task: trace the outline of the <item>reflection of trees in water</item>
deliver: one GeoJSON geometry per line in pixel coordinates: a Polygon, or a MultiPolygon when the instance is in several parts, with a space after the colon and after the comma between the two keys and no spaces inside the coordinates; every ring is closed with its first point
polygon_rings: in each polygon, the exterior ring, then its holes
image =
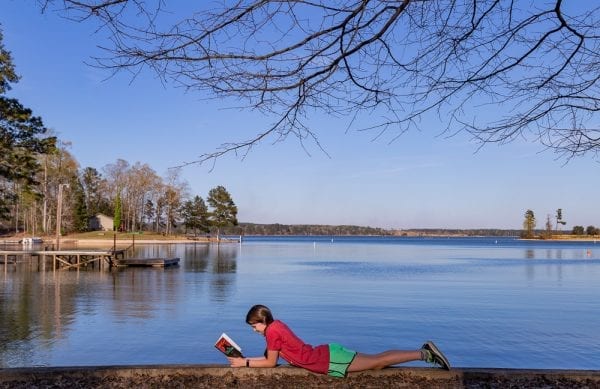
{"type": "Polygon", "coordinates": [[[184,269],[188,272],[206,272],[210,256],[209,245],[205,244],[199,245],[195,244],[193,245],[186,245],[184,246],[182,262],[184,269]]]}
{"type": "Polygon", "coordinates": [[[178,247],[177,245],[167,244],[156,244],[152,245],[136,245],[134,252],[131,257],[148,258],[171,258],[178,257],[177,251],[178,247]]]}
{"type": "MultiPolygon", "coordinates": [[[[232,294],[232,286],[235,282],[236,278],[238,249],[237,246],[228,244],[218,245],[185,245],[183,249],[183,255],[182,263],[186,272],[198,273],[204,273],[209,279],[209,291],[211,298],[215,301],[226,301],[232,294]]],[[[201,277],[199,274],[195,277],[201,277]]]]}
{"type": "Polygon", "coordinates": [[[150,245],[137,247],[133,256],[145,258],[168,258],[177,257],[181,258],[179,267],[159,269],[141,268],[134,267],[111,271],[113,282],[112,298],[116,315],[121,318],[132,317],[145,319],[155,317],[155,310],[163,306],[176,305],[178,299],[186,298],[189,293],[193,294],[202,293],[200,286],[208,284],[210,297],[218,301],[224,301],[230,296],[237,269],[237,245],[227,245],[186,244],[184,245],[150,245]]]}
{"type": "Polygon", "coordinates": [[[106,310],[106,320],[126,321],[132,318],[145,320],[156,318],[158,310],[178,309],[183,299],[208,294],[207,299],[222,303],[232,297],[236,280],[238,248],[236,244],[217,245],[152,245],[136,247],[135,257],[181,257],[180,266],[171,268],[129,268],[98,271],[98,269],[62,270],[52,271],[49,265],[46,272],[39,271],[36,266],[30,267],[28,263],[20,263],[1,270],[0,277],[0,368],[48,363],[40,353],[40,344],[47,344],[48,350],[52,350],[52,344],[58,339],[69,336],[71,324],[77,316],[106,310]],[[105,307],[105,301],[110,301],[111,306],[105,307]]]}
{"type": "Polygon", "coordinates": [[[113,269],[111,273],[113,284],[112,292],[113,312],[118,320],[124,319],[131,317],[142,319],[148,319],[155,317],[155,311],[163,307],[175,307],[179,298],[185,294],[179,290],[184,287],[178,267],[159,268],[129,267],[120,269],[113,269]]]}
{"type": "MultiPolygon", "coordinates": [[[[528,280],[533,280],[535,277],[535,270],[536,264],[533,262],[528,262],[526,266],[526,276],[528,280]]],[[[525,259],[535,259],[535,250],[533,249],[526,249],[525,252],[525,259]]]]}
{"type": "MultiPolygon", "coordinates": [[[[563,259],[567,260],[572,259],[577,259],[576,250],[573,255],[569,252],[565,252],[561,249],[556,249],[553,248],[545,250],[545,258],[543,253],[539,256],[541,261],[528,261],[526,267],[526,273],[527,279],[532,280],[536,277],[536,268],[540,268],[540,266],[545,266],[545,275],[553,275],[555,271],[557,281],[561,282],[563,278],[563,259]],[[549,261],[547,262],[543,261],[544,259],[549,261]]],[[[525,259],[536,259],[536,254],[534,249],[527,249],[525,252],[525,259]]]]}
{"type": "Polygon", "coordinates": [[[210,291],[212,299],[219,302],[226,302],[232,294],[233,290],[232,285],[235,283],[237,267],[237,260],[238,250],[236,245],[217,245],[210,247],[212,268],[212,278],[210,291]]]}
{"type": "Polygon", "coordinates": [[[553,249],[547,249],[546,252],[546,259],[562,259],[563,255],[563,251],[560,249],[555,249],[551,248],[553,249]]]}
{"type": "Polygon", "coordinates": [[[77,297],[87,292],[78,285],[79,279],[74,271],[40,272],[32,270],[27,263],[19,264],[1,283],[2,291],[0,302],[0,367],[12,367],[38,364],[45,361],[36,360],[35,350],[39,341],[51,341],[62,336],[63,332],[67,330],[77,311],[77,297]]]}
{"type": "Polygon", "coordinates": [[[235,273],[237,269],[237,261],[236,261],[238,253],[237,247],[232,245],[218,245],[210,247],[213,252],[212,259],[212,272],[216,274],[231,273],[235,273]]]}
{"type": "Polygon", "coordinates": [[[29,277],[19,277],[16,271],[10,274],[11,279],[3,282],[3,291],[0,300],[0,367],[9,367],[19,363],[26,363],[31,359],[32,349],[33,348],[27,340],[32,338],[31,334],[36,326],[34,312],[37,299],[32,294],[32,283],[29,277]],[[18,278],[15,283],[13,278],[18,278]]]}
{"type": "Polygon", "coordinates": [[[123,318],[132,317],[144,319],[155,317],[155,311],[163,307],[176,306],[178,299],[185,299],[190,294],[202,293],[202,289],[195,287],[209,284],[211,299],[218,301],[226,301],[232,294],[232,286],[235,282],[235,274],[237,270],[237,260],[238,251],[236,245],[217,245],[188,244],[184,245],[156,245],[137,247],[134,255],[140,257],[181,257],[180,267],[166,268],[138,268],[134,267],[111,271],[113,282],[112,298],[114,306],[114,312],[117,318],[123,318]]]}

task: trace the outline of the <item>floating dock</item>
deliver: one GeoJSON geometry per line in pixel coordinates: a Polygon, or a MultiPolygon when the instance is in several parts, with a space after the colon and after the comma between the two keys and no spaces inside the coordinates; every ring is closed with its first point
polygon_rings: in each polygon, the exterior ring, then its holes
{"type": "Polygon", "coordinates": [[[129,266],[146,267],[163,267],[174,266],[179,264],[180,258],[167,258],[169,259],[161,258],[123,258],[115,260],[115,265],[121,267],[129,266]]]}

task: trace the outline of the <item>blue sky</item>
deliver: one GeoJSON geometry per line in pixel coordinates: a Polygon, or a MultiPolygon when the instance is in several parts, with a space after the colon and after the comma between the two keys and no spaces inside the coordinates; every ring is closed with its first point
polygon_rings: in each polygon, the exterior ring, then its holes
{"type": "MultiPolygon", "coordinates": [[[[557,208],[562,208],[567,230],[574,225],[600,225],[598,162],[590,155],[567,163],[538,144],[521,140],[503,146],[489,145],[480,150],[466,135],[445,139],[435,126],[406,134],[388,145],[388,139],[372,140],[373,134],[346,130],[347,123],[343,119],[319,116],[312,119],[319,124],[318,136],[328,155],[309,142],[304,149],[294,137],[277,144],[263,142],[244,159],[231,155],[223,157],[214,165],[191,165],[183,169],[182,177],[189,182],[192,193],[204,197],[215,185],[223,185],[229,190],[239,208],[239,220],[243,222],[301,224],[349,224],[393,228],[521,228],[526,209],[533,209],[538,219],[538,227],[543,227],[547,214],[554,215],[557,208]]],[[[146,163],[163,176],[169,168],[195,159],[201,154],[215,150],[221,143],[248,139],[272,120],[256,113],[230,108],[232,103],[206,100],[204,96],[163,84],[150,73],[143,73],[134,79],[124,73],[110,78],[109,72],[86,65],[92,55],[100,55],[101,36],[95,34],[93,25],[70,22],[52,14],[42,14],[33,2],[3,0],[0,4],[0,22],[4,35],[4,45],[11,52],[21,80],[9,93],[44,119],[45,124],[56,132],[61,140],[72,143],[70,150],[82,167],[91,166],[98,169],[121,158],[131,163],[146,163]]]]}

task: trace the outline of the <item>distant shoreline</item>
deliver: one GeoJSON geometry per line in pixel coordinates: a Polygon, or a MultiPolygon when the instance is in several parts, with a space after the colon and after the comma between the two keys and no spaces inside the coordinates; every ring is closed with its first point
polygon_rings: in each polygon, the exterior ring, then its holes
{"type": "MultiPolygon", "coordinates": [[[[128,246],[132,244],[207,244],[218,242],[216,236],[187,237],[179,236],[163,236],[157,237],[123,233],[115,239],[107,234],[104,238],[80,236],[65,236],[61,237],[61,244],[74,244],[87,246],[92,245],[109,247],[115,244],[118,246],[128,246]]],[[[399,238],[486,238],[512,238],[508,236],[482,235],[454,234],[425,234],[398,235],[323,235],[319,234],[311,235],[297,235],[287,234],[271,235],[263,234],[239,235],[243,242],[243,237],[304,237],[308,236],[323,237],[366,237],[381,236],[399,238]]],[[[572,237],[565,235],[549,238],[524,238],[514,237],[515,239],[524,241],[541,242],[545,241],[552,242],[588,242],[596,244],[600,240],[600,236],[586,236],[572,237]]],[[[15,244],[20,243],[22,239],[30,236],[16,235],[0,239],[0,243],[5,244],[15,244]]],[[[236,235],[235,239],[229,238],[233,235],[229,235],[220,239],[220,243],[239,242],[236,235]]],[[[41,236],[43,242],[47,244],[55,244],[55,237],[49,236],[41,236]]]]}

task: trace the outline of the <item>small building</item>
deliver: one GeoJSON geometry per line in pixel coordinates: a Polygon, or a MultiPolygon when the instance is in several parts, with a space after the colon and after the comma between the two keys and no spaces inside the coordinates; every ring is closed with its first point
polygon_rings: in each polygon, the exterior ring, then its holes
{"type": "Polygon", "coordinates": [[[89,226],[90,230],[95,231],[113,231],[114,227],[114,222],[113,217],[111,217],[101,213],[99,213],[89,218],[89,226]]]}

